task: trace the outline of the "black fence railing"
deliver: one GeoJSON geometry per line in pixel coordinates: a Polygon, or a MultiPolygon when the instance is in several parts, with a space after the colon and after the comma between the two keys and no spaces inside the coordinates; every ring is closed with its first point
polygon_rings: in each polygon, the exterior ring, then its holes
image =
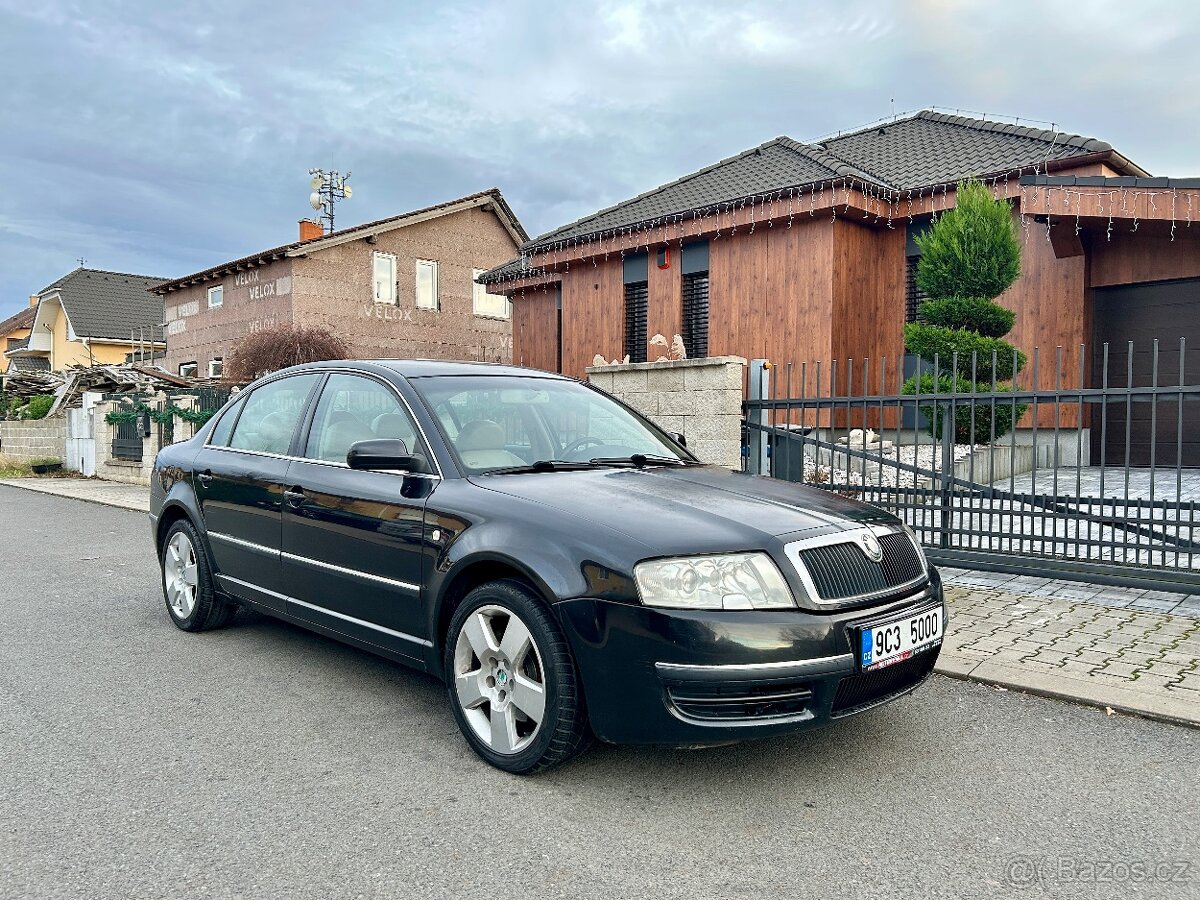
{"type": "Polygon", "coordinates": [[[1048,365],[1036,350],[1011,383],[997,380],[1004,368],[996,359],[926,363],[912,359],[907,366],[872,362],[803,366],[789,370],[753,370],[746,408],[749,469],[848,495],[893,511],[911,526],[936,560],[964,566],[1200,593],[1200,382],[1183,340],[1176,349],[1102,346],[1093,359],[1084,347],[1056,350],[1048,365]]]}

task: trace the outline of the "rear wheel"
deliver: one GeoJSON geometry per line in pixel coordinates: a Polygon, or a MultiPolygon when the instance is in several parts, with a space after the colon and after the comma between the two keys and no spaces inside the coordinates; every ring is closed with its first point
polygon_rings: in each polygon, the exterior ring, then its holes
{"type": "Polygon", "coordinates": [[[450,697],[459,726],[472,748],[489,763],[512,773],[529,774],[558,764],[585,750],[591,741],[578,673],[564,636],[545,604],[522,583],[507,580],[486,584],[470,592],[456,611],[450,625],[445,662],[450,697]]]}
{"type": "Polygon", "coordinates": [[[213,580],[211,565],[195,530],[187,520],[179,520],[170,527],[164,537],[161,554],[162,584],[168,613],[176,627],[186,631],[199,631],[222,627],[228,624],[236,614],[237,606],[217,594],[213,580]]]}

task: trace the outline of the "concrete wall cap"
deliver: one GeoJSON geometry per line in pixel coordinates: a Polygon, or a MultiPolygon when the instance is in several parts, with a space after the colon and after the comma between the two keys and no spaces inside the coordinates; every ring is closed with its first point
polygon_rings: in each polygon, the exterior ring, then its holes
{"type": "Polygon", "coordinates": [[[737,356],[721,356],[679,360],[671,360],[656,362],[634,363],[588,367],[584,370],[589,374],[597,374],[633,371],[652,371],[661,369],[710,367],[734,365],[747,366],[747,359],[737,356]]]}

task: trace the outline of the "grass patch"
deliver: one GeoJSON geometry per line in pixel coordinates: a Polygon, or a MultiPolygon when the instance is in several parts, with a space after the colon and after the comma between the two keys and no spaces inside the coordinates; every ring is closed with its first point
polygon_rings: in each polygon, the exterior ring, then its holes
{"type": "Polygon", "coordinates": [[[47,457],[30,460],[20,460],[14,457],[0,454],[0,478],[62,477],[66,473],[62,470],[44,475],[35,474],[32,470],[32,466],[36,464],[57,463],[62,461],[56,457],[47,457]]]}

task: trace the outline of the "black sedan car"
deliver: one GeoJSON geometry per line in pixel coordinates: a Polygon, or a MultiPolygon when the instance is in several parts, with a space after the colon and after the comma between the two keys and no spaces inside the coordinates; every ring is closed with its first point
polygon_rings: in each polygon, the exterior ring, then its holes
{"type": "Polygon", "coordinates": [[[445,680],[460,729],[480,757],[510,772],[532,772],[565,761],[596,737],[610,742],[706,745],[809,728],[890,700],[920,684],[932,670],[946,622],[940,579],[906,526],[884,511],[811,488],[700,464],[677,435],[667,434],[613,398],[573,379],[513,367],[426,361],[338,362],[304,365],[267,376],[236,395],[193,439],[164,448],[155,464],[150,515],[169,616],[185,632],[224,626],[243,605],[416,667],[445,680]]]}

